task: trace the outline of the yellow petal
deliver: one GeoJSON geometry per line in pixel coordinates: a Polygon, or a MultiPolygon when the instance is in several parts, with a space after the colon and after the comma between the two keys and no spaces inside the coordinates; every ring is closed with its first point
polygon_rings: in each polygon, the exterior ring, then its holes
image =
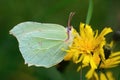
{"type": "Polygon", "coordinates": [[[99,80],[98,74],[95,72],[94,73],[95,80],[99,80]]]}
{"type": "MultiPolygon", "coordinates": [[[[95,41],[99,44],[101,44],[102,41],[105,41],[105,37],[104,36],[109,33],[113,31],[112,30],[111,28],[104,28],[100,34],[97,38],[96,40],[98,41],[95,41]]],[[[103,44],[103,43],[102,42],[102,44],[103,44]]]]}
{"type": "Polygon", "coordinates": [[[111,41],[110,46],[111,47],[113,47],[114,41],[111,41]]]}
{"type": "Polygon", "coordinates": [[[96,69],[97,69],[97,66],[94,61],[92,57],[90,60],[90,62],[91,68],[96,69]]]}
{"type": "Polygon", "coordinates": [[[81,55],[80,58],[75,62],[77,63],[81,62],[83,60],[84,56],[85,55],[81,55]]]}
{"type": "Polygon", "coordinates": [[[88,25],[83,23],[80,23],[80,36],[84,39],[85,37],[86,41],[88,38],[88,40],[94,37],[94,33],[91,27],[91,26],[88,25]]]}
{"type": "Polygon", "coordinates": [[[89,66],[87,65],[81,65],[83,66],[79,66],[77,70],[78,71],[79,71],[83,68],[89,66]]]}
{"type": "Polygon", "coordinates": [[[120,65],[120,56],[116,56],[118,57],[111,58],[104,61],[104,63],[102,63],[100,67],[103,68],[110,68],[118,66],[119,63],[120,65]]]}
{"type": "Polygon", "coordinates": [[[83,60],[82,63],[85,64],[89,64],[90,60],[90,56],[89,55],[85,55],[83,60]]]}
{"type": "Polygon", "coordinates": [[[88,79],[92,78],[93,74],[95,70],[96,69],[92,69],[92,67],[87,73],[86,75],[85,75],[87,79],[88,79]]]}
{"type": "Polygon", "coordinates": [[[97,38],[98,34],[98,30],[96,30],[96,33],[94,37],[97,38]]]}
{"type": "Polygon", "coordinates": [[[66,53],[68,54],[64,57],[64,61],[65,59],[66,61],[71,59],[73,56],[73,54],[71,53],[66,53]]]}
{"type": "Polygon", "coordinates": [[[85,37],[84,26],[86,24],[80,23],[80,35],[82,38],[85,37]]]}
{"type": "Polygon", "coordinates": [[[120,61],[115,61],[115,62],[110,65],[119,65],[120,63],[120,61]]]}
{"type": "Polygon", "coordinates": [[[89,25],[86,25],[85,28],[85,32],[86,36],[85,37],[89,39],[93,38],[94,37],[94,33],[92,29],[89,25]]]}
{"type": "Polygon", "coordinates": [[[111,32],[112,32],[112,29],[110,28],[104,28],[100,34],[99,36],[102,37],[111,32]]]}
{"type": "Polygon", "coordinates": [[[98,65],[99,64],[101,59],[98,53],[95,52],[93,55],[93,59],[96,65],[98,65]]]}
{"type": "Polygon", "coordinates": [[[107,79],[104,73],[101,72],[100,75],[100,80],[107,80],[107,79]]]}
{"type": "Polygon", "coordinates": [[[115,79],[112,74],[113,73],[109,71],[107,72],[106,73],[106,74],[109,80],[115,80],[115,79]]]}
{"type": "Polygon", "coordinates": [[[118,52],[110,53],[112,54],[108,57],[120,56],[120,51],[118,52]]]}
{"type": "Polygon", "coordinates": [[[116,61],[120,61],[120,56],[118,56],[110,58],[110,60],[115,62],[116,61]]]}

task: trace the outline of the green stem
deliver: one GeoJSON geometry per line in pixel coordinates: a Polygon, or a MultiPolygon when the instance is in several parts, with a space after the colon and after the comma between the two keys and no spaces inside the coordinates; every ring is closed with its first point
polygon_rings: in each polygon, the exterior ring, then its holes
{"type": "Polygon", "coordinates": [[[93,8],[93,1],[91,0],[89,0],[89,5],[87,15],[86,22],[84,23],[89,24],[92,16],[93,8]]]}
{"type": "Polygon", "coordinates": [[[81,64],[80,76],[80,80],[83,80],[82,77],[83,79],[82,74],[82,66],[81,64]]]}

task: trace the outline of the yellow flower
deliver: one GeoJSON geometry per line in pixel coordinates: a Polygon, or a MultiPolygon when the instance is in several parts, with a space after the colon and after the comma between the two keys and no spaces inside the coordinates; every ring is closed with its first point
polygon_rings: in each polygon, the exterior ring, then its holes
{"type": "MultiPolygon", "coordinates": [[[[99,63],[99,67],[96,68],[98,69],[90,69],[87,73],[86,75],[87,79],[93,79],[94,77],[95,80],[115,80],[114,77],[113,77],[111,72],[110,71],[108,72],[105,71],[105,69],[112,68],[118,66],[120,63],[120,51],[116,52],[112,52],[112,50],[110,50],[110,54],[107,59],[103,60],[101,58],[101,62],[99,63]],[[98,74],[100,75],[100,79],[99,79],[98,74]]],[[[112,47],[113,43],[113,40],[109,45],[109,47],[113,48],[112,47]]],[[[105,53],[105,50],[104,53],[104,54],[109,54],[109,50],[108,49],[108,53],[105,53]]],[[[97,60],[97,57],[96,58],[97,60]]]]}
{"type": "MultiPolygon", "coordinates": [[[[97,80],[99,79],[97,74],[96,70],[104,68],[109,65],[108,64],[108,62],[110,66],[108,67],[112,66],[110,67],[114,66],[112,64],[114,63],[109,63],[110,59],[109,61],[109,57],[106,61],[106,57],[104,51],[104,46],[106,45],[106,41],[105,36],[106,35],[111,32],[112,32],[112,29],[110,28],[104,28],[100,34],[98,34],[98,30],[94,31],[93,30],[91,27],[91,26],[83,24],[82,22],[80,25],[80,33],[76,33],[78,32],[74,31],[75,36],[72,44],[69,48],[70,49],[66,50],[67,54],[64,59],[65,60],[73,60],[73,62],[77,64],[78,63],[82,64],[82,65],[78,67],[78,71],[82,68],[89,66],[91,67],[89,71],[87,72],[86,77],[88,79],[90,79],[94,77],[97,80]]],[[[102,74],[101,72],[101,76],[105,76],[102,74]]],[[[118,62],[120,61],[116,62],[116,65],[118,62]]],[[[117,60],[116,58],[114,61],[117,60]]],[[[110,47],[112,44],[111,42],[111,44],[110,47]]],[[[111,55],[110,56],[111,58],[111,55]]]]}
{"type": "Polygon", "coordinates": [[[94,32],[91,27],[91,26],[83,24],[82,22],[80,25],[80,34],[76,32],[77,36],[76,34],[73,42],[74,43],[70,46],[69,50],[65,50],[67,51],[67,55],[65,56],[64,60],[73,60],[74,63],[82,63],[84,67],[85,66],[89,66],[89,63],[92,69],[97,69],[97,67],[100,61],[100,55],[101,57],[101,58],[105,59],[103,47],[106,43],[105,38],[104,36],[109,33],[113,31],[112,30],[111,28],[104,28],[102,32],[98,35],[98,30],[97,30],[94,32]],[[97,60],[93,60],[96,58],[97,56],[97,60]]]}

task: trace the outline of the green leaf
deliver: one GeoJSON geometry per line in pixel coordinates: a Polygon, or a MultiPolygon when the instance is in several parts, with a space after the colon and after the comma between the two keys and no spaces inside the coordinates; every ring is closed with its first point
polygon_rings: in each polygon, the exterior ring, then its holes
{"type": "Polygon", "coordinates": [[[12,34],[16,37],[19,43],[19,48],[25,61],[25,64],[28,64],[28,66],[34,65],[37,66],[42,66],[48,68],[57,64],[63,60],[66,53],[62,49],[62,48],[67,49],[68,47],[72,42],[72,40],[65,41],[68,37],[66,29],[62,26],[57,24],[39,23],[35,22],[25,22],[21,23],[15,26],[10,32],[12,34]]]}

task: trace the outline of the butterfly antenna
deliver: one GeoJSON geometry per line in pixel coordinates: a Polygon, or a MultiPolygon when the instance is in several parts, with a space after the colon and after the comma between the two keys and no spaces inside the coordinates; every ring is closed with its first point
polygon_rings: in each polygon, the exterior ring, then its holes
{"type": "Polygon", "coordinates": [[[73,15],[74,17],[75,12],[71,12],[69,15],[68,22],[68,29],[71,30],[71,23],[70,25],[73,15]]]}
{"type": "Polygon", "coordinates": [[[67,37],[66,41],[69,40],[70,36],[71,26],[70,21],[71,23],[72,18],[75,13],[76,12],[71,12],[69,16],[68,21],[67,31],[68,39],[67,37]]]}

